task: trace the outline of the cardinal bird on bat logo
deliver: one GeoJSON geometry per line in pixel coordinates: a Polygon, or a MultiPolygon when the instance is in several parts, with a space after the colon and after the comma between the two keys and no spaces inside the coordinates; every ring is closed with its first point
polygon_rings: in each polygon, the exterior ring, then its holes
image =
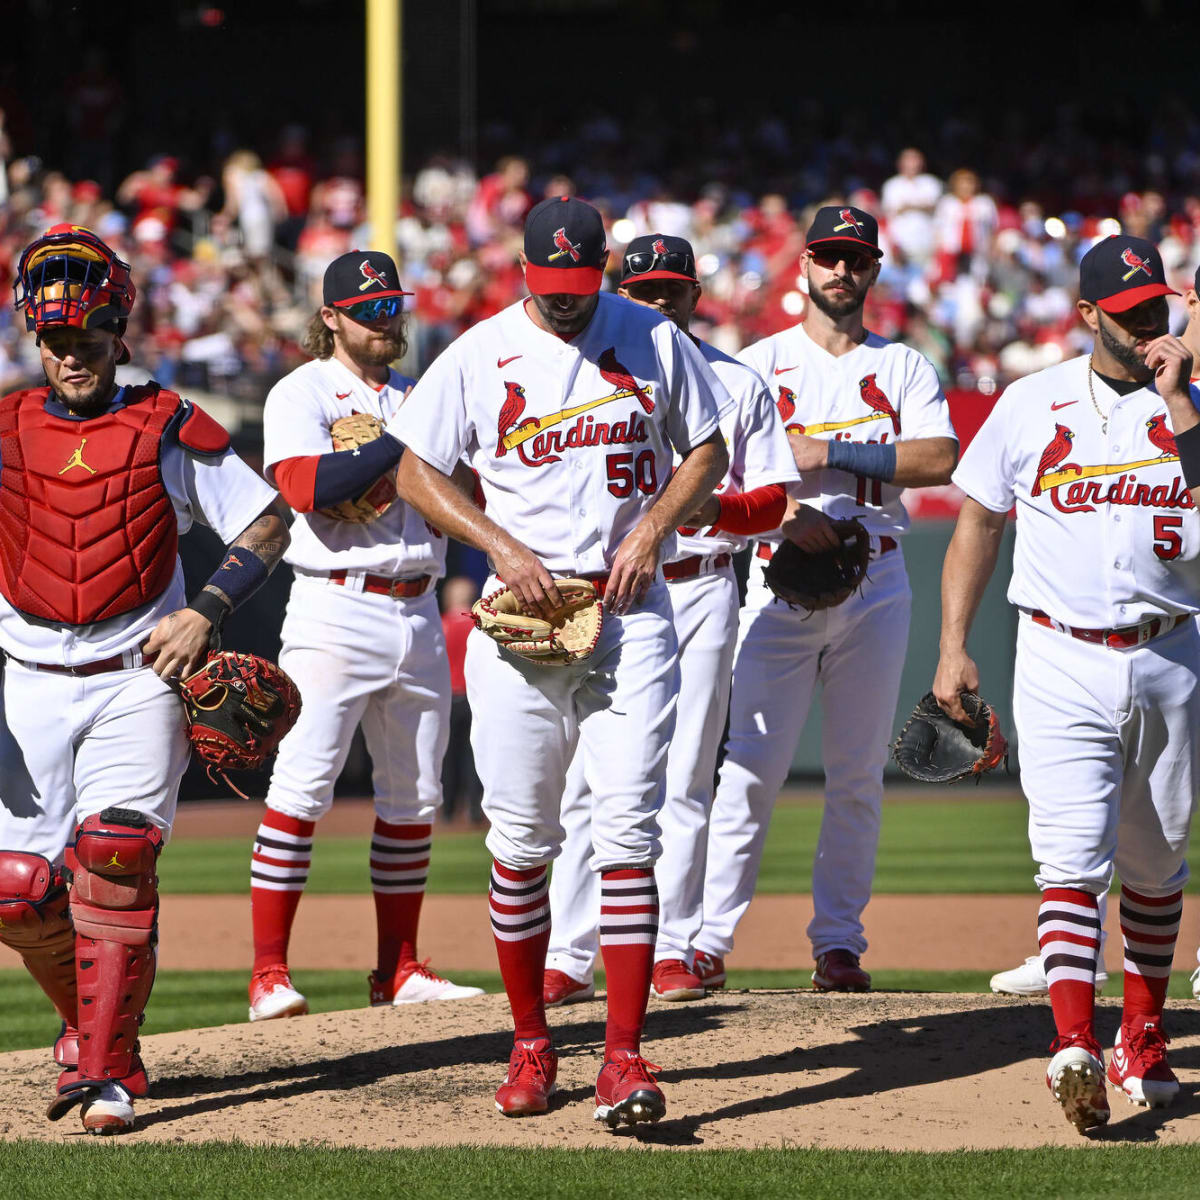
{"type": "Polygon", "coordinates": [[[573,262],[579,262],[581,257],[579,244],[571,242],[567,235],[564,227],[559,227],[552,236],[555,246],[558,248],[556,252],[549,255],[548,261],[552,262],[558,259],[569,255],[573,262]]]}
{"type": "Polygon", "coordinates": [[[660,237],[655,239],[652,245],[652,249],[656,256],[664,256],[669,252],[663,239],[660,237]]]}
{"type": "Polygon", "coordinates": [[[526,405],[525,390],[521,384],[513,382],[505,382],[506,396],[501,408],[498,420],[498,439],[496,453],[497,458],[505,456],[507,449],[504,443],[504,438],[520,421],[526,405]]]}
{"type": "Polygon", "coordinates": [[[1171,457],[1178,457],[1178,448],[1174,437],[1166,424],[1165,414],[1159,413],[1146,422],[1149,440],[1164,458],[1171,457]]]}
{"type": "Polygon", "coordinates": [[[387,282],[379,273],[368,260],[363,260],[359,266],[360,273],[365,277],[365,282],[359,286],[358,290],[362,291],[373,285],[378,285],[387,291],[387,282]]]}
{"type": "Polygon", "coordinates": [[[859,237],[863,237],[863,228],[862,224],[854,215],[851,209],[847,208],[842,208],[839,213],[841,223],[834,226],[834,233],[851,228],[859,237]]]}
{"type": "Polygon", "coordinates": [[[1041,494],[1043,477],[1062,462],[1070,451],[1074,436],[1072,431],[1067,427],[1056,423],[1054,437],[1043,452],[1039,462],[1031,492],[1031,498],[1041,494]]]}
{"type": "Polygon", "coordinates": [[[1147,276],[1152,277],[1152,272],[1148,261],[1140,257],[1130,248],[1125,248],[1121,255],[1121,260],[1131,269],[1122,276],[1123,281],[1128,282],[1139,270],[1144,272],[1147,276]]]}
{"type": "Polygon", "coordinates": [[[883,414],[890,418],[895,436],[900,435],[900,420],[899,415],[885,394],[876,382],[876,376],[873,372],[859,381],[860,394],[863,401],[873,410],[883,414]]]}

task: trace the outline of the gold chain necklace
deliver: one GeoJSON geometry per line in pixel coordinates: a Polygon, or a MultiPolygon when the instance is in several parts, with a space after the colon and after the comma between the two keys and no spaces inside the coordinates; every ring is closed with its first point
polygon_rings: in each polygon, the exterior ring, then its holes
{"type": "Polygon", "coordinates": [[[1089,359],[1087,380],[1089,395],[1092,405],[1101,422],[1101,429],[1102,435],[1106,436],[1107,432],[1108,416],[1100,408],[1097,402],[1094,394],[1093,379],[1093,357],[1090,355],[1089,359]]]}

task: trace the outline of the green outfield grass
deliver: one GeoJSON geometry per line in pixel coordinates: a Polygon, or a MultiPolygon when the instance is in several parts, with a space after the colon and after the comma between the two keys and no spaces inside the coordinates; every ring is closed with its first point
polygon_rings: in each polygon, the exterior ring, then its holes
{"type": "MultiPolygon", "coordinates": [[[[874,889],[880,893],[1033,893],[1033,868],[1026,835],[1026,808],[1022,800],[990,800],[985,792],[962,789],[960,803],[900,801],[886,803],[874,889]]],[[[194,839],[172,842],[160,861],[163,891],[179,893],[246,893],[249,889],[249,839],[194,839]]],[[[811,860],[819,829],[821,810],[816,804],[780,804],[771,825],[758,884],[759,893],[807,892],[811,886],[811,860]]],[[[490,861],[481,833],[437,832],[429,877],[430,893],[481,894],[486,890],[490,861]]],[[[360,837],[320,837],[316,839],[308,891],[328,894],[369,892],[367,831],[360,837]]]]}
{"type": "Polygon", "coordinates": [[[966,1200],[1020,1197],[1024,1200],[1127,1200],[1133,1196],[1186,1196],[1200,1174],[1200,1146],[1042,1148],[1037,1150],[939,1153],[789,1149],[665,1153],[646,1150],[520,1150],[492,1147],[380,1151],[322,1148],[251,1147],[239,1144],[159,1145],[116,1143],[70,1145],[18,1142],[0,1146],[0,1172],[8,1193],[26,1200],[176,1198],[200,1196],[234,1200],[397,1200],[480,1200],[484,1198],[545,1197],[555,1200],[627,1200],[631,1197],[759,1199],[851,1195],[857,1200],[895,1200],[900,1197],[966,1200]]]}
{"type": "MultiPolygon", "coordinates": [[[[142,1032],[150,1034],[242,1022],[247,1020],[246,971],[167,971],[158,973],[142,1032]]],[[[0,969],[0,1052],[52,1045],[60,1024],[40,990],[22,969],[0,969]]],[[[293,980],[308,998],[312,1012],[342,1011],[366,1005],[365,972],[338,970],[293,971],[293,980]]],[[[872,972],[876,991],[987,993],[989,972],[951,971],[944,972],[887,970],[872,972]]],[[[744,988],[809,989],[811,970],[729,970],[729,988],[744,988]]],[[[453,972],[452,977],[458,983],[480,987],[497,994],[503,989],[497,972],[453,972]]],[[[1168,994],[1175,999],[1192,998],[1188,973],[1178,971],[1172,978],[1168,994]]],[[[1110,977],[1105,995],[1120,995],[1121,976],[1110,977]]],[[[598,973],[597,989],[604,989],[604,974],[598,973]]]]}

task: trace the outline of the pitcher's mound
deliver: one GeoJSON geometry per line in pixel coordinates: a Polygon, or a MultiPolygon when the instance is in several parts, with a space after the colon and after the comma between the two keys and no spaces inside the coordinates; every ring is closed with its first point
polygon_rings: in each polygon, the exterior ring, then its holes
{"type": "MultiPolygon", "coordinates": [[[[718,1148],[801,1146],[936,1150],[1080,1144],[1043,1083],[1052,1026],[1047,1003],[994,997],[887,993],[854,996],[772,991],[732,991],[684,1005],[651,1004],[644,1051],[660,1067],[669,1113],[659,1125],[615,1135],[592,1121],[593,1089],[603,1043],[604,1004],[597,1000],[551,1013],[560,1059],[557,1093],[544,1117],[506,1120],[492,1106],[512,1042],[504,997],[346,1012],[148,1037],[142,1050],[152,1078],[152,1097],[138,1102],[138,1126],[125,1141],[241,1140],[256,1143],[325,1143],[375,1148],[466,1143],[532,1147],[649,1145],[718,1148]]],[[[1172,1109],[1136,1109],[1110,1087],[1113,1122],[1092,1139],[1175,1142],[1200,1141],[1196,1093],[1200,1051],[1200,1006],[1173,1005],[1167,1021],[1182,1092],[1172,1109]]],[[[57,1075],[47,1051],[0,1055],[0,1137],[83,1138],[77,1110],[53,1125],[42,1115],[57,1075]]],[[[1109,1047],[1120,1013],[1115,1001],[1100,1010],[1100,1035],[1109,1047]]]]}

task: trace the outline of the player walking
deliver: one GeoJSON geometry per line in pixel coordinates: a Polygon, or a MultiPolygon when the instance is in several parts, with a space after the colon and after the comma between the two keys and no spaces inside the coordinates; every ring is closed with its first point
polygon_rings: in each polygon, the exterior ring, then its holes
{"type": "Polygon", "coordinates": [[[500,967],[514,1017],[515,1046],[495,1103],[506,1116],[543,1112],[557,1073],[541,994],[549,927],[547,864],[557,855],[562,836],[558,815],[569,763],[577,745],[593,801],[593,863],[602,880],[601,948],[609,981],[605,1060],[597,1083],[596,1116],[611,1123],[659,1119],[666,1103],[639,1048],[653,960],[658,908],[653,865],[661,850],[656,815],[663,801],[666,752],[674,724],[677,684],[675,635],[659,559],[672,556],[675,527],[709,495],[728,465],[717,422],[727,399],[691,341],[663,316],[599,290],[607,254],[601,216],[584,202],[563,197],[540,202],[527,216],[522,262],[531,296],[470,329],[436,359],[390,427],[408,448],[399,468],[399,490],[439,528],[489,553],[495,572],[532,612],[560,604],[554,577],[586,576],[604,591],[607,614],[595,652],[585,661],[558,669],[519,662],[486,636],[470,635],[464,672],[474,716],[472,740],[491,828],[486,842],[495,859],[489,901],[500,967]],[[449,479],[463,454],[479,474],[486,503],[485,516],[449,479]],[[672,473],[672,449],[684,460],[672,473]]]}
{"type": "MultiPolygon", "coordinates": [[[[858,208],[831,206],[816,211],[802,259],[811,305],[806,321],[749,347],[740,358],[773,386],[803,482],[796,493],[803,501],[784,521],[781,533],[808,550],[838,545],[830,520],[857,517],[871,535],[873,560],[866,585],[838,607],[810,615],[777,601],[755,569],[741,616],[733,671],[729,737],[710,822],[703,927],[697,939],[696,972],[712,984],[721,980],[736,926],[751,900],[775,797],[784,782],[818,682],[823,690],[825,805],[813,871],[813,918],[808,931],[817,965],[812,981],[821,990],[867,990],[871,979],[858,962],[867,945],[860,916],[870,898],[881,813],[882,781],[908,635],[911,593],[898,540],[909,526],[901,489],[945,484],[954,465],[957,445],[944,396],[931,364],[916,351],[873,334],[863,326],[863,303],[880,270],[876,219],[858,208]]],[[[757,558],[769,561],[780,534],[759,542],[757,558]]]]}
{"type": "Polygon", "coordinates": [[[137,1033],[153,981],[158,907],[156,861],[174,820],[178,787],[188,756],[183,706],[168,683],[199,667],[224,618],[263,583],[289,541],[269,487],[231,451],[227,433],[202,411],[152,382],[134,387],[116,386],[115,367],[130,358],[122,338],[136,293],[127,265],[91,231],[58,224],[24,250],[17,269],[16,304],[36,336],[49,386],[17,392],[0,399],[0,646],[6,658],[3,693],[8,729],[0,729],[0,940],[16,949],[65,1022],[54,1056],[63,1069],[48,1115],[55,1120],[81,1102],[83,1125],[91,1133],[120,1133],[134,1124],[133,1099],[146,1094],[147,1076],[137,1052],[137,1033]],[[189,605],[176,541],[197,520],[233,545],[217,572],[189,605]]]}
{"type": "Polygon", "coordinates": [[[1007,513],[1016,503],[1019,518],[1009,599],[1020,609],[1013,707],[1041,905],[1037,929],[1057,1032],[1046,1083],[1080,1132],[1109,1120],[1103,1057],[1093,1026],[1095,973],[1099,936],[1097,897],[1109,890],[1114,864],[1121,875],[1121,923],[1124,946],[1124,1010],[1107,1075],[1134,1103],[1162,1106],[1174,1099],[1179,1085],[1167,1063],[1162,1014],[1188,871],[1184,854],[1200,775],[1195,731],[1200,713],[1200,637],[1191,618],[1200,608],[1200,528],[1193,508],[1200,477],[1200,421],[1189,385],[1191,354],[1167,334],[1167,288],[1160,256],[1151,242],[1121,234],[1093,245],[1081,262],[1079,311],[1096,338],[1092,353],[1010,384],[965,454],[953,479],[967,494],[943,568],[941,657],[932,690],[951,716],[961,716],[958,692],[979,687],[978,669],[965,650],[968,631],[994,564],[1007,513]]]}
{"type": "MultiPolygon", "coordinates": [[[[799,478],[770,390],[752,369],[697,339],[695,344],[735,403],[720,420],[731,463],[717,495],[707,500],[694,524],[703,527],[680,533],[674,555],[663,565],[679,645],[680,697],[675,728],[667,758],[666,797],[659,819],[663,850],[655,870],[660,910],[652,983],[653,995],[665,1001],[684,1001],[704,997],[705,987],[692,970],[693,941],[701,922],[707,828],[717,756],[725,724],[738,608],[738,591],[730,557],[746,545],[746,536],[778,528],[787,505],[784,485],[799,478]]],[[[551,935],[543,995],[549,1006],[593,995],[592,973],[598,947],[599,887],[590,869],[592,801],[585,779],[581,754],[571,762],[561,815],[565,837],[550,880],[551,935]]],[[[651,233],[628,244],[619,292],[662,313],[685,332],[701,293],[692,246],[683,239],[651,233]]]]}
{"type": "Polygon", "coordinates": [[[369,860],[377,930],[378,960],[368,980],[372,1006],[480,996],[482,989],[460,987],[432,972],[417,956],[417,931],[430,857],[432,823],[441,799],[440,769],[449,729],[450,679],[434,584],[444,572],[446,538],[409,506],[396,502],[390,479],[403,450],[386,434],[348,453],[332,450],[331,425],[357,412],[385,425],[399,409],[414,382],[388,366],[405,352],[403,292],[393,260],[381,251],[354,251],[333,260],[323,277],[323,305],[311,321],[304,347],[315,356],[271,388],[264,411],[264,469],[297,513],[287,559],[296,573],[282,630],[280,662],[306,699],[300,720],[281,744],[252,854],[251,887],[255,958],[250,988],[250,1021],[307,1013],[307,1001],[291,983],[286,959],[291,929],[308,874],[316,823],[332,806],[334,787],[360,722],[372,757],[375,817],[369,860]]]}

